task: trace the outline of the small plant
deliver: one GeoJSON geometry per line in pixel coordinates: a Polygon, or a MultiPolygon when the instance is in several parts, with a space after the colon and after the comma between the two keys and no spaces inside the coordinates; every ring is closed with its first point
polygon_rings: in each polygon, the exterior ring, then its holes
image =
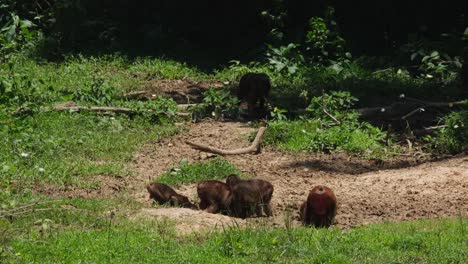
{"type": "Polygon", "coordinates": [[[236,97],[232,96],[228,89],[217,89],[211,88],[203,93],[204,98],[202,103],[196,107],[192,109],[192,116],[194,120],[197,120],[207,116],[210,116],[217,120],[227,117],[234,118],[238,117],[240,113],[239,106],[239,101],[236,97]]]}
{"type": "Polygon", "coordinates": [[[215,158],[208,161],[197,163],[190,164],[184,160],[180,162],[179,166],[173,168],[156,179],[157,182],[165,183],[171,185],[175,185],[193,183],[203,180],[224,180],[228,175],[233,174],[240,174],[240,171],[233,165],[225,160],[221,158],[215,158]]]}
{"type": "Polygon", "coordinates": [[[278,108],[279,107],[274,107],[273,111],[269,113],[271,114],[272,120],[277,121],[285,120],[287,119],[286,112],[287,114],[287,110],[278,108]]]}
{"type": "Polygon", "coordinates": [[[109,86],[103,78],[99,76],[94,76],[92,82],[90,86],[85,88],[86,89],[81,89],[77,90],[74,94],[74,100],[84,102],[90,103],[98,105],[110,105],[114,98],[116,94],[115,88],[109,86]]]}

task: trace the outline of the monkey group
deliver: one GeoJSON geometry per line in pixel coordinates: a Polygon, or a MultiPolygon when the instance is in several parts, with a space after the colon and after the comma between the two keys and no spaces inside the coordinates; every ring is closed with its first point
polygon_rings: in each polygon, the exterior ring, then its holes
{"type": "MultiPolygon", "coordinates": [[[[179,206],[187,208],[204,210],[209,213],[218,213],[241,218],[246,218],[255,215],[259,217],[265,216],[269,217],[273,215],[270,203],[274,189],[273,185],[267,181],[259,179],[253,179],[245,180],[241,179],[236,175],[229,175],[224,182],[216,180],[207,180],[199,182],[197,186],[197,193],[200,200],[198,207],[189,201],[187,197],[179,194],[170,187],[161,183],[151,183],[147,187],[151,199],[160,204],[168,204],[172,206],[179,206]]],[[[301,205],[299,209],[299,214],[303,225],[307,226],[312,225],[316,227],[330,227],[336,214],[337,204],[336,198],[332,190],[328,187],[319,185],[314,187],[309,193],[307,198],[301,205]]],[[[241,77],[237,93],[238,99],[247,101],[249,116],[257,116],[264,110],[265,102],[271,88],[271,84],[269,76],[264,73],[247,73],[241,77]]]]}
{"type": "MultiPolygon", "coordinates": [[[[238,175],[231,174],[227,177],[225,182],[214,180],[208,180],[202,181],[197,184],[197,193],[200,200],[198,207],[189,201],[187,197],[179,194],[166,184],[158,183],[150,183],[147,187],[149,194],[149,198],[160,204],[168,204],[172,206],[178,206],[187,208],[204,210],[209,213],[219,213],[235,217],[244,218],[255,216],[260,217],[265,216],[269,217],[273,215],[270,203],[274,189],[273,185],[267,181],[259,179],[250,179],[246,180],[240,179],[238,175]]],[[[314,187],[309,193],[307,198],[301,205],[299,209],[300,220],[304,226],[327,227],[331,225],[336,214],[337,206],[336,198],[332,190],[325,186],[320,185],[314,187]]]]}

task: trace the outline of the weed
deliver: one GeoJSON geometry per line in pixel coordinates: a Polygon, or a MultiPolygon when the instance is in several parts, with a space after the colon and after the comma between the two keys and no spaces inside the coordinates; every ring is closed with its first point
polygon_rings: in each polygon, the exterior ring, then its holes
{"type": "Polygon", "coordinates": [[[198,120],[204,117],[210,116],[217,120],[224,118],[236,118],[240,115],[238,104],[239,106],[239,101],[236,97],[232,96],[228,89],[217,89],[211,88],[203,93],[204,98],[202,103],[192,109],[192,116],[193,120],[198,120]]]}

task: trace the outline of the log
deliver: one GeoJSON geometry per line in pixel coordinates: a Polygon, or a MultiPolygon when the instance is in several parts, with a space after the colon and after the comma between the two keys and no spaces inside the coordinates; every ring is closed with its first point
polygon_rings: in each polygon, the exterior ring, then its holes
{"type": "MultiPolygon", "coordinates": [[[[52,111],[50,110],[59,111],[63,111],[78,112],[83,111],[104,112],[111,112],[124,114],[129,115],[135,114],[138,112],[129,108],[115,107],[88,106],[78,106],[74,101],[69,101],[64,103],[58,104],[52,107],[41,107],[41,111],[52,111]]],[[[191,117],[191,113],[180,112],[175,114],[180,117],[187,118],[191,117]]],[[[14,115],[20,114],[27,111],[27,109],[19,109],[10,114],[14,115]]],[[[187,109],[189,105],[178,105],[178,109],[187,109]]],[[[148,110],[149,112],[152,110],[148,110]]]]}
{"type": "Polygon", "coordinates": [[[220,155],[224,156],[227,155],[236,155],[250,153],[255,152],[255,154],[259,154],[261,151],[261,141],[265,132],[266,128],[267,127],[261,126],[259,129],[255,138],[251,145],[249,147],[231,150],[226,150],[220,149],[202,144],[200,144],[188,141],[184,142],[189,145],[193,148],[202,151],[220,155]]]}

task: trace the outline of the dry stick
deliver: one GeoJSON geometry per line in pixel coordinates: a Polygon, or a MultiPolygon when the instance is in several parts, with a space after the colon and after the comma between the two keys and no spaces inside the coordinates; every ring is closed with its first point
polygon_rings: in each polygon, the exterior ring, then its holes
{"type": "Polygon", "coordinates": [[[402,120],[406,120],[407,118],[412,116],[417,113],[425,111],[424,108],[420,107],[421,108],[418,108],[410,112],[402,117],[401,118],[402,120]]]}
{"type": "Polygon", "coordinates": [[[325,93],[323,89],[322,90],[322,106],[323,106],[322,108],[323,112],[335,121],[335,124],[332,124],[334,125],[337,124],[335,125],[340,125],[342,123],[338,120],[327,111],[326,106],[325,93]]]}
{"type": "MultiPolygon", "coordinates": [[[[53,110],[62,111],[66,111],[79,112],[84,110],[84,111],[105,112],[110,112],[121,113],[129,115],[137,113],[135,112],[137,111],[128,108],[112,107],[105,107],[89,106],[91,107],[85,106],[80,106],[72,105],[74,106],[61,105],[57,105],[52,108],[53,110]]],[[[185,117],[190,116],[190,113],[177,113],[178,116],[185,117]]],[[[185,107],[187,109],[187,105],[183,105],[181,108],[185,107]]]]}
{"type": "Polygon", "coordinates": [[[260,127],[254,140],[250,146],[249,147],[231,150],[224,150],[213,147],[188,141],[184,142],[189,145],[193,148],[201,151],[222,155],[233,155],[244,154],[254,152],[257,154],[260,153],[261,149],[260,144],[263,136],[266,129],[266,127],[260,127]]]}
{"type": "Polygon", "coordinates": [[[16,212],[14,212],[10,214],[5,213],[5,214],[0,215],[0,218],[13,217],[29,213],[36,212],[44,211],[61,210],[68,210],[85,211],[84,209],[72,208],[40,208],[36,209],[32,209],[16,212]]]}
{"type": "Polygon", "coordinates": [[[423,104],[427,106],[444,107],[451,107],[459,105],[468,105],[468,103],[466,100],[462,101],[448,102],[434,102],[426,101],[414,98],[408,97],[406,97],[406,100],[416,102],[423,104]]]}
{"type": "Polygon", "coordinates": [[[123,97],[127,97],[125,98],[131,97],[129,98],[134,97],[135,97],[149,93],[146,91],[133,91],[131,92],[130,92],[123,94],[123,97]]]}

